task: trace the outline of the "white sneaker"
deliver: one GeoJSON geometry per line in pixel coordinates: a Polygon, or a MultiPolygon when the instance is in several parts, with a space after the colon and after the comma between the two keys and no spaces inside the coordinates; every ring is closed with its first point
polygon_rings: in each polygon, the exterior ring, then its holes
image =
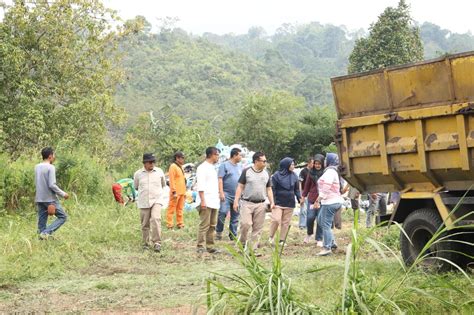
{"type": "Polygon", "coordinates": [[[273,246],[274,242],[273,238],[269,238],[269,239],[268,241],[271,246],[272,244],[273,246]]]}
{"type": "Polygon", "coordinates": [[[311,236],[309,235],[308,235],[304,238],[304,242],[303,240],[304,244],[306,244],[310,242],[310,240],[311,236]]]}
{"type": "Polygon", "coordinates": [[[317,241],[316,244],[317,247],[321,247],[322,249],[323,245],[323,242],[321,241],[317,241]]]}
{"type": "Polygon", "coordinates": [[[315,255],[320,256],[327,256],[332,254],[332,251],[329,249],[324,249],[315,255]]]}

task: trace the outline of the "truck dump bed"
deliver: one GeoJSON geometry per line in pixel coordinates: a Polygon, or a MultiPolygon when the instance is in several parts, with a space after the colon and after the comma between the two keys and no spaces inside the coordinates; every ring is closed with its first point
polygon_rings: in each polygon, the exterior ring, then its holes
{"type": "Polygon", "coordinates": [[[338,117],[338,132],[336,138],[343,169],[342,173],[346,180],[361,191],[370,192],[403,191],[468,190],[474,183],[474,52],[468,52],[414,64],[387,68],[371,72],[334,78],[331,80],[338,117]]]}

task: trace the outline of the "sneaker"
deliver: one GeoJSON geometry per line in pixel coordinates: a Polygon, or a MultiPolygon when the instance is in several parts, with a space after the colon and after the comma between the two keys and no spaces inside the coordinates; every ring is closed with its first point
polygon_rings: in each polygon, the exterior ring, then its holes
{"type": "Polygon", "coordinates": [[[39,236],[39,240],[48,240],[50,237],[50,235],[46,233],[41,233],[39,236]]]}
{"type": "Polygon", "coordinates": [[[150,247],[149,244],[143,244],[142,247],[143,250],[147,250],[151,248],[150,247]]]}
{"type": "Polygon", "coordinates": [[[317,254],[315,255],[318,256],[327,256],[332,254],[332,253],[331,249],[324,249],[317,254]]]}
{"type": "Polygon", "coordinates": [[[331,247],[331,250],[336,250],[338,248],[337,244],[334,243],[331,247]]]}
{"type": "Polygon", "coordinates": [[[217,232],[215,236],[215,239],[220,241],[221,239],[222,241],[222,233],[218,232],[217,232]]]}
{"type": "Polygon", "coordinates": [[[264,255],[262,253],[256,250],[254,250],[254,256],[257,257],[261,257],[264,255]]]}
{"type": "Polygon", "coordinates": [[[205,248],[203,247],[198,247],[197,249],[197,253],[200,254],[204,253],[205,252],[205,248]]]}
{"type": "Polygon", "coordinates": [[[183,225],[179,225],[178,224],[177,229],[184,229],[185,226],[183,225]]]}
{"type": "Polygon", "coordinates": [[[207,252],[212,254],[216,254],[220,253],[220,250],[216,248],[207,248],[207,252]]]}
{"type": "Polygon", "coordinates": [[[321,247],[322,249],[323,245],[323,242],[321,241],[317,241],[316,244],[317,247],[321,247]]]}
{"type": "Polygon", "coordinates": [[[273,246],[274,242],[273,238],[269,238],[268,243],[273,246]]]}
{"type": "Polygon", "coordinates": [[[307,235],[304,239],[303,243],[306,244],[310,242],[310,240],[311,236],[309,235],[307,235]]]}
{"type": "Polygon", "coordinates": [[[155,244],[153,248],[154,252],[160,252],[161,250],[161,245],[157,243],[158,244],[155,244]]]}

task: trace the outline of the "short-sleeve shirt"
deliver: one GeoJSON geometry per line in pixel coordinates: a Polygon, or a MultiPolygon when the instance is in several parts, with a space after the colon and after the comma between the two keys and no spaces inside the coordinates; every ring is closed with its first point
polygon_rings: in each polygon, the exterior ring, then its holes
{"type": "Polygon", "coordinates": [[[245,186],[241,198],[248,201],[259,202],[264,201],[267,197],[267,187],[271,187],[270,175],[266,170],[258,171],[255,170],[251,167],[244,170],[241,175],[239,179],[239,183],[245,186]]]}
{"type": "Polygon", "coordinates": [[[300,181],[303,188],[304,189],[307,177],[309,173],[309,170],[306,166],[304,169],[300,171],[299,176],[299,181],[300,181]]]}
{"type": "Polygon", "coordinates": [[[219,209],[220,205],[219,193],[218,188],[218,175],[214,165],[206,161],[199,165],[196,172],[197,188],[197,192],[203,192],[205,201],[207,207],[214,209],[219,209]]]}
{"type": "Polygon", "coordinates": [[[218,173],[218,177],[223,179],[223,188],[226,198],[230,198],[233,199],[235,195],[239,179],[242,173],[242,166],[239,164],[234,164],[230,161],[226,161],[220,165],[218,173]]]}

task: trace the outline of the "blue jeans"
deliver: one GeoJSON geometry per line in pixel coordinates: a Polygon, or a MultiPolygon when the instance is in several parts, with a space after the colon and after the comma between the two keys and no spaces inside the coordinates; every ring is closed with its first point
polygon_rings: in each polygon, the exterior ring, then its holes
{"type": "Polygon", "coordinates": [[[309,201],[307,198],[305,202],[300,208],[299,221],[299,227],[301,228],[305,228],[307,225],[307,209],[309,209],[309,201]]]}
{"type": "Polygon", "coordinates": [[[222,233],[224,229],[225,220],[228,212],[230,211],[229,234],[229,239],[234,240],[237,235],[237,231],[239,220],[239,212],[234,211],[233,208],[234,199],[226,198],[226,200],[220,203],[220,207],[218,215],[218,219],[216,227],[216,233],[222,233]]]}
{"type": "MultiPolygon", "coordinates": [[[[314,225],[316,218],[317,218],[320,211],[318,210],[320,209],[313,208],[311,204],[308,208],[307,215],[307,235],[313,235],[314,233],[314,225]]],[[[321,226],[318,222],[316,229],[316,235],[315,237],[316,241],[321,241],[323,240],[323,236],[321,226]]]]}
{"type": "Polygon", "coordinates": [[[335,245],[334,238],[332,231],[332,224],[334,220],[335,213],[341,208],[341,203],[334,204],[326,205],[321,205],[318,216],[318,225],[320,225],[322,229],[323,239],[323,247],[326,249],[331,249],[332,246],[335,245]]]}
{"type": "Polygon", "coordinates": [[[40,202],[36,203],[37,207],[38,215],[38,234],[47,234],[51,235],[65,223],[67,219],[67,215],[60,205],[59,201],[55,201],[51,202],[40,202]],[[56,208],[56,214],[55,212],[56,219],[51,224],[47,226],[48,216],[47,207],[51,204],[55,204],[56,208]]]}

